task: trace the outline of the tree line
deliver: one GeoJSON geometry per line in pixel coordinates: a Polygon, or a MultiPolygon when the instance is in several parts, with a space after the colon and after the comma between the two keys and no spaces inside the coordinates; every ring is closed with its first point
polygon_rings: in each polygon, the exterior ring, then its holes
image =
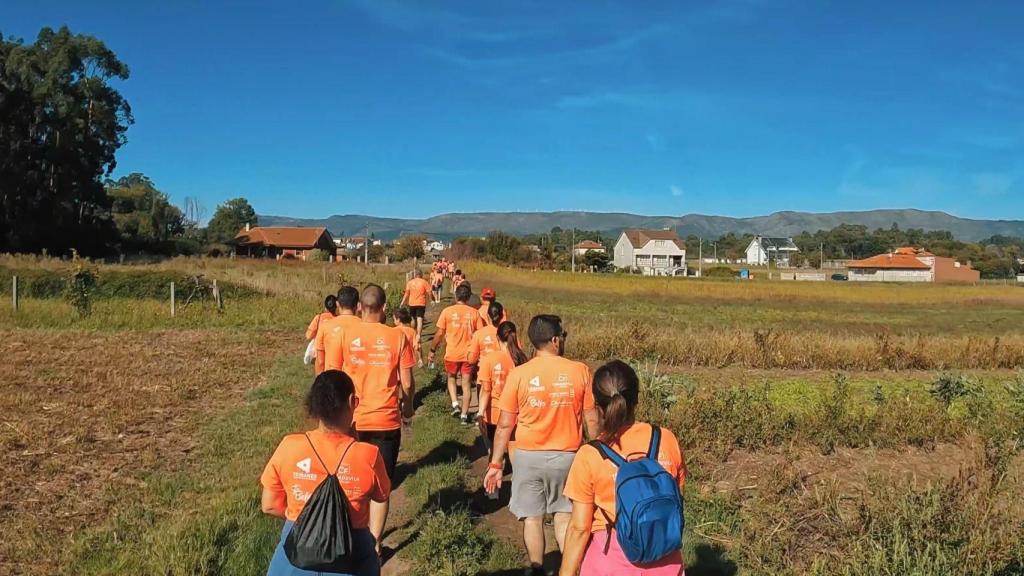
{"type": "Polygon", "coordinates": [[[33,44],[0,35],[0,252],[12,252],[65,254],[74,249],[83,254],[98,256],[120,253],[188,254],[218,250],[247,223],[256,224],[256,213],[245,199],[237,198],[218,206],[207,227],[199,226],[204,211],[194,198],[183,209],[171,204],[167,195],[143,174],[133,173],[116,180],[109,178],[116,167],[116,152],[126,143],[126,132],[134,122],[130,105],[112,84],[129,79],[129,68],[101,41],[89,35],[73,34],[66,26],[59,29],[42,28],[33,44]]]}

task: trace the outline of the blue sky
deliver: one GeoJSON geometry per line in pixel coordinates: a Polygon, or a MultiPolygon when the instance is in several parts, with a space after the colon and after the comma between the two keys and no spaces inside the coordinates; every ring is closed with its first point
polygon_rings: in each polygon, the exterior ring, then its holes
{"type": "Polygon", "coordinates": [[[577,209],[679,215],[693,212],[738,216],[760,215],[779,210],[825,211],[907,207],[944,210],[967,217],[1023,218],[1024,209],[1024,2],[829,2],[784,0],[531,2],[348,0],[290,0],[286,2],[3,0],[0,32],[32,40],[40,27],[65,25],[103,39],[130,67],[133,75],[121,87],[137,118],[119,155],[117,174],[144,171],[179,204],[187,196],[198,196],[209,212],[227,197],[246,196],[260,213],[310,217],[347,213],[417,217],[452,211],[577,209]]]}

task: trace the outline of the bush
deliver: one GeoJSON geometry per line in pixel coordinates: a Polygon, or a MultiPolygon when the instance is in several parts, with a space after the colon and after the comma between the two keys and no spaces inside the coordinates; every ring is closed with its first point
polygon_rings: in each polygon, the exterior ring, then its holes
{"type": "Polygon", "coordinates": [[[91,312],[91,299],[97,283],[97,276],[94,270],[74,252],[73,264],[69,272],[66,284],[65,298],[76,310],[80,317],[87,317],[91,312]]]}
{"type": "Polygon", "coordinates": [[[960,374],[953,374],[947,373],[941,375],[930,387],[929,392],[933,397],[944,405],[948,409],[952,404],[956,400],[974,393],[974,387],[971,381],[966,377],[960,374]]]}
{"type": "Polygon", "coordinates": [[[306,253],[306,261],[316,261],[325,262],[330,261],[331,254],[327,251],[319,248],[315,248],[306,253]]]}
{"type": "Polygon", "coordinates": [[[444,576],[472,576],[478,574],[482,565],[487,561],[495,540],[484,531],[478,528],[465,510],[460,510],[453,512],[435,512],[426,517],[421,526],[417,540],[411,546],[411,552],[417,562],[417,573],[444,576]]]}
{"type": "Polygon", "coordinates": [[[725,266],[715,266],[703,271],[704,277],[713,278],[736,278],[738,274],[735,270],[725,266]]]}

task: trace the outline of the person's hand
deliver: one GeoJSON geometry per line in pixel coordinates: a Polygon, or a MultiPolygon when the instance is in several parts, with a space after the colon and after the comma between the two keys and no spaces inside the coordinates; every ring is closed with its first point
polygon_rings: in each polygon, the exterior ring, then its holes
{"type": "Polygon", "coordinates": [[[489,466],[483,482],[485,491],[491,493],[497,492],[501,486],[503,478],[503,470],[490,467],[489,466]]]}
{"type": "Polygon", "coordinates": [[[428,358],[428,362],[432,363],[435,361],[436,353],[433,349],[429,353],[428,358]]]}

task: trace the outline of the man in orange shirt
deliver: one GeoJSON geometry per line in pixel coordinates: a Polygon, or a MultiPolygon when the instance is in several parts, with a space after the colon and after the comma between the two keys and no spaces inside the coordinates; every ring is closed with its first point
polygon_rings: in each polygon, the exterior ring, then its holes
{"type": "Polygon", "coordinates": [[[474,334],[482,325],[478,310],[466,304],[472,295],[470,286],[464,285],[455,290],[457,303],[444,309],[438,319],[436,325],[437,329],[430,348],[429,361],[434,362],[436,351],[443,339],[446,347],[444,358],[445,370],[448,377],[448,388],[452,404],[452,416],[461,415],[461,420],[464,425],[470,425],[468,414],[472,391],[472,365],[468,360],[470,345],[474,334]],[[457,393],[457,380],[461,380],[462,400],[460,405],[457,393]]]}
{"type": "MultiPolygon", "coordinates": [[[[389,478],[393,480],[401,442],[402,425],[408,426],[413,415],[414,384],[412,370],[415,365],[413,351],[401,329],[384,325],[386,297],[384,289],[374,283],[364,287],[360,300],[362,322],[345,327],[342,334],[343,371],[352,378],[359,401],[354,414],[355,429],[358,440],[376,446],[383,457],[389,478]]],[[[370,530],[379,545],[387,518],[389,502],[370,503],[370,530]]]]}
{"type": "Polygon", "coordinates": [[[481,317],[487,325],[496,327],[500,323],[508,320],[508,316],[507,311],[504,311],[497,323],[491,321],[488,310],[491,303],[495,301],[496,297],[496,293],[494,289],[487,287],[482,290],[480,297],[481,299],[481,304],[479,311],[481,317]]]}
{"type": "Polygon", "coordinates": [[[337,299],[337,316],[321,322],[315,337],[316,356],[315,365],[315,371],[317,375],[326,370],[342,370],[341,342],[340,337],[345,327],[362,322],[357,313],[359,302],[359,293],[357,289],[351,286],[345,286],[338,290],[337,299]]]}
{"type": "Polygon", "coordinates": [[[544,514],[553,513],[556,542],[562,550],[572,505],[564,495],[566,479],[576,453],[583,441],[583,425],[585,421],[589,437],[595,437],[599,427],[591,383],[590,371],[586,365],[562,357],[567,335],[558,316],[540,314],[531,320],[528,335],[536,350],[535,358],[513,369],[508,376],[498,404],[501,411],[490,463],[483,483],[488,493],[497,491],[502,481],[505,453],[514,427],[516,431],[517,450],[509,510],[524,522],[524,539],[533,572],[540,573],[545,547],[544,514]]]}
{"type": "Polygon", "coordinates": [[[413,272],[413,278],[407,282],[402,299],[399,306],[403,306],[408,304],[411,314],[415,320],[417,336],[417,340],[421,339],[423,321],[428,300],[432,291],[430,283],[423,279],[421,270],[417,267],[413,272]]]}

